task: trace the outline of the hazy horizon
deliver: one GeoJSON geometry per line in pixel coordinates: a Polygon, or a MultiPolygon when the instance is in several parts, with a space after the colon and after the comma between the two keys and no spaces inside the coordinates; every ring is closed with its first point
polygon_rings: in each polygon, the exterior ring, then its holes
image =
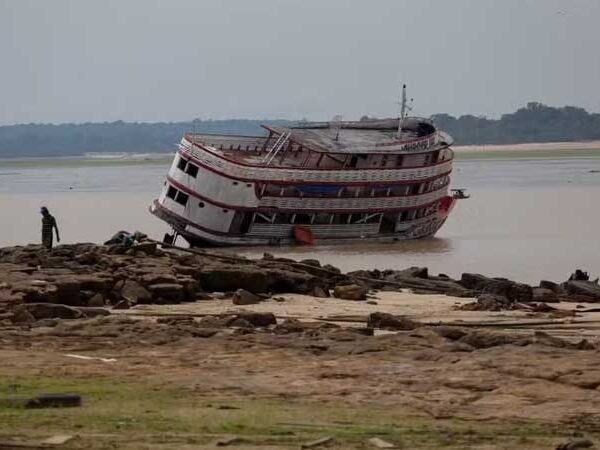
{"type": "Polygon", "coordinates": [[[424,116],[442,112],[457,116],[468,114],[496,118],[534,101],[554,106],[574,105],[599,113],[600,58],[596,57],[600,40],[600,2],[589,0],[465,0],[379,1],[306,0],[204,1],[114,0],[55,0],[49,3],[32,0],[0,0],[0,52],[3,64],[1,89],[0,125],[36,123],[141,122],[175,122],[199,119],[293,119],[326,120],[339,113],[346,119],[358,119],[361,115],[397,116],[399,87],[403,82],[409,85],[409,96],[415,98],[413,114],[424,116]]]}

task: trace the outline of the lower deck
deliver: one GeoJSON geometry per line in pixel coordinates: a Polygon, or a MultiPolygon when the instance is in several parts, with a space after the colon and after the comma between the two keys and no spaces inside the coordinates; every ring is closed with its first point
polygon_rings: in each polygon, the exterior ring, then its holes
{"type": "Polygon", "coordinates": [[[216,245],[289,245],[298,244],[294,231],[299,226],[308,229],[314,237],[316,244],[345,243],[367,239],[372,242],[382,242],[422,238],[434,235],[446,220],[448,211],[439,212],[438,205],[417,218],[418,210],[404,211],[409,214],[402,217],[400,213],[347,214],[343,215],[331,214],[326,215],[331,217],[330,223],[310,223],[311,215],[302,215],[304,220],[298,221],[293,216],[291,222],[269,222],[266,217],[255,213],[238,213],[239,220],[233,222],[229,232],[225,233],[205,228],[176,214],[155,201],[151,208],[153,214],[170,224],[175,232],[183,237],[193,246],[216,245]]]}

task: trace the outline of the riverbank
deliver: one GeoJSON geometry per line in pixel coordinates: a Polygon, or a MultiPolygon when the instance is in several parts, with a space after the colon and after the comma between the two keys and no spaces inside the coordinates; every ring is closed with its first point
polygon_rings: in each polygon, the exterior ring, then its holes
{"type": "Polygon", "coordinates": [[[3,361],[0,379],[0,442],[39,442],[53,434],[75,436],[63,448],[213,448],[219,442],[250,449],[295,448],[324,439],[325,448],[375,448],[375,437],[401,448],[556,448],[559,443],[574,439],[600,440],[597,412],[600,405],[599,314],[594,304],[600,301],[597,285],[591,282],[541,283],[541,288],[469,273],[456,280],[421,269],[343,272],[312,259],[297,261],[265,254],[260,260],[204,251],[188,252],[165,250],[144,239],[134,248],[85,244],[59,246],[49,253],[36,246],[0,249],[0,357],[3,361]],[[26,396],[46,392],[76,392],[83,397],[82,407],[44,410],[16,408],[1,401],[5,396],[26,396]]]}

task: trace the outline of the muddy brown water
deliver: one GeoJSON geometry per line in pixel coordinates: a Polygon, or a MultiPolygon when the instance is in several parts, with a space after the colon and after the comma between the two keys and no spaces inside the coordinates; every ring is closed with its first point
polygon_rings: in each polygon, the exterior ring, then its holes
{"type": "MultiPolygon", "coordinates": [[[[534,283],[542,279],[564,280],[575,268],[583,268],[595,276],[600,275],[600,152],[577,156],[556,152],[518,158],[513,153],[503,157],[483,158],[479,155],[462,155],[456,162],[451,187],[466,187],[472,198],[460,202],[445,225],[435,238],[386,244],[371,244],[367,242],[337,246],[240,248],[222,250],[254,257],[266,252],[293,258],[315,258],[347,270],[363,268],[402,268],[414,265],[429,267],[431,271],[457,276],[462,272],[477,272],[534,283]]],[[[160,191],[168,168],[170,157],[148,161],[108,160],[96,161],[78,160],[0,161],[0,247],[38,241],[40,229],[39,206],[48,206],[58,220],[64,242],[102,242],[119,230],[143,230],[159,240],[168,227],[148,213],[148,206],[160,191]]]]}

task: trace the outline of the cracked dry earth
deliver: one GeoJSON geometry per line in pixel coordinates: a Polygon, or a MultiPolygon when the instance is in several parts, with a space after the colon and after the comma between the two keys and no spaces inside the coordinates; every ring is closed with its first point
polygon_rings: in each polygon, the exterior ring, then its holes
{"type": "MultiPolygon", "coordinates": [[[[438,419],[451,418],[471,420],[515,419],[536,420],[554,424],[584,424],[587,432],[600,432],[600,353],[596,350],[580,350],[554,347],[541,342],[523,345],[517,341],[505,344],[498,340],[484,348],[479,348],[441,336],[434,326],[376,336],[365,336],[354,330],[327,326],[317,326],[301,333],[278,334],[264,331],[221,330],[212,337],[201,337],[193,327],[173,324],[157,324],[154,320],[123,317],[108,318],[62,322],[55,326],[24,329],[5,327],[0,333],[0,356],[3,376],[19,378],[23,374],[78,377],[103,376],[176,386],[197,396],[233,399],[269,398],[298,399],[311,402],[343,401],[352,404],[374,404],[400,409],[406,414],[438,419]],[[118,361],[81,360],[65,356],[72,353],[113,358],[118,361]]],[[[475,331],[487,335],[491,332],[475,331]]]]}

